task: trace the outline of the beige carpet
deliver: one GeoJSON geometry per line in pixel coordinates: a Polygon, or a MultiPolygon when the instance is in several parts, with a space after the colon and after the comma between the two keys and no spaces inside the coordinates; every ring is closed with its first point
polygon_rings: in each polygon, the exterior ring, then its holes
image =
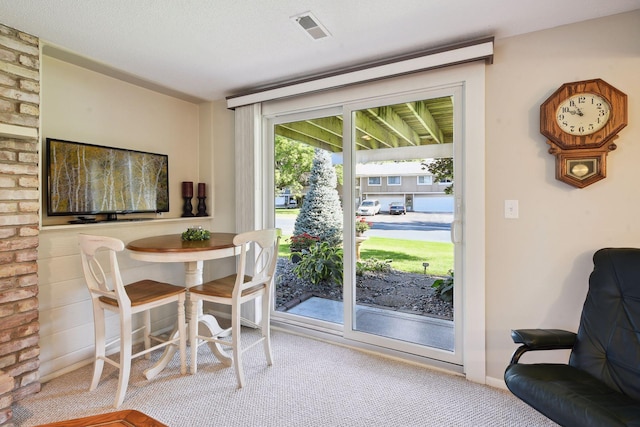
{"type": "MultiPolygon", "coordinates": [[[[196,375],[180,376],[177,355],[168,367],[153,380],[147,381],[141,372],[153,362],[142,359],[135,360],[125,402],[119,409],[136,409],[170,426],[262,426],[346,426],[352,427],[363,426],[552,426],[556,425],[505,391],[469,382],[463,378],[422,367],[395,361],[339,346],[274,330],[272,337],[274,352],[274,365],[267,368],[261,345],[245,353],[246,387],[238,390],[233,368],[225,368],[215,360],[206,345],[199,349],[199,369],[196,375]]],[[[111,406],[115,395],[117,373],[111,366],[106,365],[102,380],[95,392],[88,391],[93,366],[84,367],[44,384],[41,392],[14,405],[14,423],[19,426],[28,426],[115,411],[111,406]]]]}

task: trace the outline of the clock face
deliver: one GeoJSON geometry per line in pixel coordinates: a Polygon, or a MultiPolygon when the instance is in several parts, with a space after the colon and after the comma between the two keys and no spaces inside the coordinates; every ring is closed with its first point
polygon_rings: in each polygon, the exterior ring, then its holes
{"type": "Polygon", "coordinates": [[[584,92],[576,94],[566,99],[559,104],[556,113],[556,121],[561,130],[569,134],[578,136],[592,134],[603,128],[607,123],[610,117],[611,108],[608,102],[602,97],[596,94],[584,92]]]}

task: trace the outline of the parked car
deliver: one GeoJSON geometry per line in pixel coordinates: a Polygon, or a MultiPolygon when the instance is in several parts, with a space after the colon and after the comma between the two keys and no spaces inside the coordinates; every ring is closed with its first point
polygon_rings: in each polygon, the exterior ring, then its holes
{"type": "Polygon", "coordinates": [[[406,214],[406,208],[404,204],[405,203],[397,202],[392,202],[389,206],[389,212],[391,215],[395,215],[406,214]]]}
{"type": "Polygon", "coordinates": [[[375,215],[379,213],[381,208],[381,205],[379,201],[374,199],[368,199],[363,201],[360,205],[357,210],[357,215],[375,215]]]}

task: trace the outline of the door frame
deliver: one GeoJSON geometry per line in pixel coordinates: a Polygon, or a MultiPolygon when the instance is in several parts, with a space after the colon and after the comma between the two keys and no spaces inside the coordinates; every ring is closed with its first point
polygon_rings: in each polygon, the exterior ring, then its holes
{"type": "MultiPolygon", "coordinates": [[[[455,274],[467,278],[462,304],[465,315],[463,321],[463,370],[468,380],[480,383],[486,383],[485,275],[485,64],[480,61],[342,88],[270,101],[262,103],[263,131],[268,128],[267,121],[281,115],[341,106],[346,103],[369,98],[374,94],[379,97],[456,84],[463,84],[463,124],[462,129],[465,146],[460,156],[464,170],[464,192],[456,202],[456,209],[464,218],[463,222],[455,225],[452,230],[459,239],[463,235],[461,247],[464,263],[463,270],[455,274]]],[[[265,132],[261,146],[266,149],[262,158],[262,171],[272,169],[268,166],[273,160],[273,147],[265,147],[269,140],[265,132]]],[[[263,203],[265,226],[273,224],[273,196],[270,203],[264,195],[263,203]]],[[[263,174],[264,194],[274,195],[273,178],[263,174]]],[[[279,321],[278,313],[274,313],[274,320],[279,321]]],[[[350,341],[346,344],[358,346],[355,342],[350,341]]],[[[297,332],[306,332],[298,327],[297,332]]],[[[396,355],[402,357],[401,352],[396,355]]]]}

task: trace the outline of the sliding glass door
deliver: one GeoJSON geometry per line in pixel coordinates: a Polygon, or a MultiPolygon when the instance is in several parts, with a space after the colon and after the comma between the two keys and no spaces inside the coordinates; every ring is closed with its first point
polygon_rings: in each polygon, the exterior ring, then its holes
{"type": "Polygon", "coordinates": [[[269,136],[274,145],[275,223],[284,233],[276,284],[276,318],[296,324],[340,334],[349,339],[457,364],[462,364],[460,306],[462,287],[454,272],[461,259],[452,240],[457,217],[456,202],[460,190],[454,143],[459,131],[455,105],[461,92],[458,87],[370,100],[364,103],[345,104],[339,108],[284,115],[268,120],[269,136]]]}

